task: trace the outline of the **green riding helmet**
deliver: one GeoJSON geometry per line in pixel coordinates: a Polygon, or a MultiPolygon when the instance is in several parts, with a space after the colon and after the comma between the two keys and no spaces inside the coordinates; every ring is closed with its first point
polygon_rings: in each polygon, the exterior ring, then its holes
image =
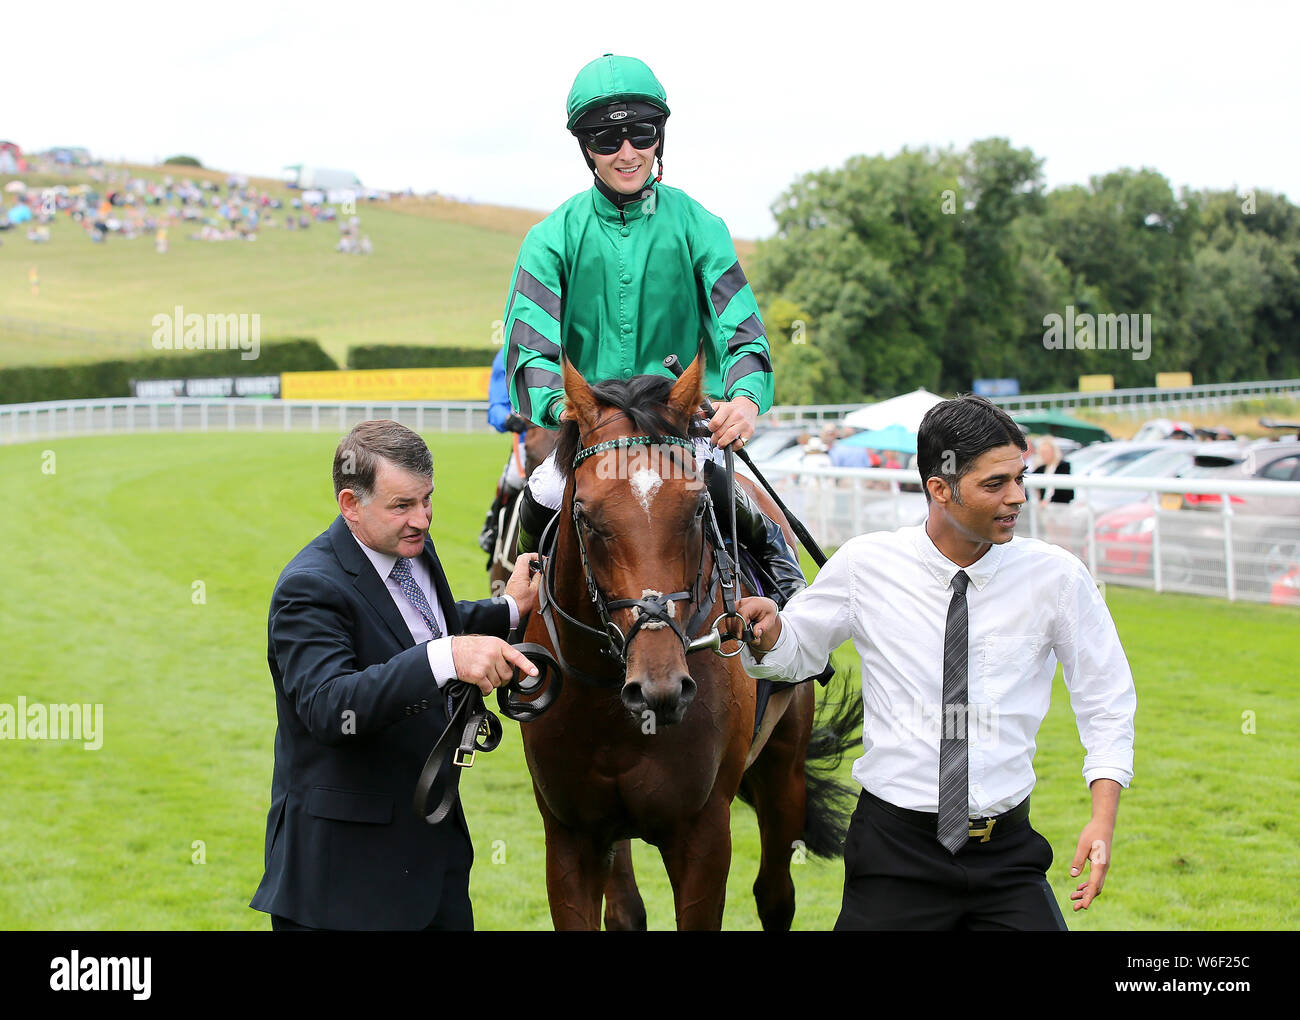
{"type": "Polygon", "coordinates": [[[576,77],[567,100],[567,129],[572,132],[580,127],[587,129],[611,125],[623,120],[662,116],[666,118],[670,113],[664,88],[647,65],[641,60],[631,57],[606,54],[582,68],[576,77]],[[623,104],[624,109],[607,110],[613,104],[623,104]]]}

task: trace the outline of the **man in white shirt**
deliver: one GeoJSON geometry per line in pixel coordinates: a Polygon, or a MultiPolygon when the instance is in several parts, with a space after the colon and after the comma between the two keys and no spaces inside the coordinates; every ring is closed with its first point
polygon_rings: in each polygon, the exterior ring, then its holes
{"type": "Polygon", "coordinates": [[[429,825],[410,807],[421,768],[450,717],[452,700],[473,683],[485,694],[510,681],[516,667],[534,677],[537,669],[504,639],[536,602],[537,581],[529,577],[529,557],[521,557],[503,598],[455,602],[428,533],[431,522],[432,457],[420,436],[393,421],[372,421],[359,424],[337,447],[332,473],[340,513],[330,528],[305,547],[282,572],[272,596],[268,629],[268,660],[275,690],[278,724],[265,849],[265,874],[250,906],[271,913],[273,929],[469,929],[474,926],[467,881],[474,851],[459,803],[443,825],[429,825]]]}
{"type": "Polygon", "coordinates": [[[1088,908],[1102,888],[1108,867],[1120,790],[1132,779],[1135,696],[1131,673],[1108,611],[1083,563],[1063,549],[1012,535],[1023,502],[1024,438],[1010,416],[986,400],[968,396],[935,405],[920,425],[917,462],[930,510],[925,525],[854,537],[831,557],[814,582],[779,613],[769,599],[747,598],[738,607],[755,631],[742,659],[751,675],[794,679],[816,671],[834,649],[851,637],[863,663],[864,753],[852,770],[863,789],[846,838],[844,899],[836,929],[1066,929],[1046,876],[1053,850],[1027,818],[1037,732],[1047,711],[1056,664],[1061,662],[1086,754],[1082,773],[1091,790],[1092,815],[1079,838],[1070,874],[1090,873],[1071,895],[1075,910],[1088,908]]]}

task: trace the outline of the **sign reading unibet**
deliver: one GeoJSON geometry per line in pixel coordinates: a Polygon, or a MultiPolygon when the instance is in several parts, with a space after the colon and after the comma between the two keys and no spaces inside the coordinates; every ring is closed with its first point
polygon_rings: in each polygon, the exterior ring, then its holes
{"type": "Polygon", "coordinates": [[[279,375],[151,380],[132,380],[132,395],[139,399],[208,398],[274,398],[280,396],[281,382],[279,375]]]}

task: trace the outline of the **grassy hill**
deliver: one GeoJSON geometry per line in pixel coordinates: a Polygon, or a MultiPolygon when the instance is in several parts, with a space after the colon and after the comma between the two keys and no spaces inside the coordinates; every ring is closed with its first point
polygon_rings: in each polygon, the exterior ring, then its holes
{"type": "MultiPolygon", "coordinates": [[[[385,202],[359,202],[357,213],[375,248],[371,256],[343,255],[333,249],[340,235],[336,224],[315,222],[309,230],[260,229],[256,241],[203,242],[189,239],[199,226],[183,222],[169,229],[169,252],[156,254],[152,236],[111,237],[103,244],[93,244],[79,225],[60,213],[47,244],[29,243],[22,228],[0,234],[0,365],[53,363],[150,353],[153,316],[182,305],[188,313],[259,313],[262,336],[314,336],[342,366],[347,347],[362,343],[492,345],[493,323],[503,316],[510,276],[523,234],[545,213],[429,197],[404,197],[385,202]],[[33,294],[28,275],[36,267],[40,293],[33,294]]],[[[170,170],[174,178],[210,179],[224,188],[225,172],[127,165],[130,174],[154,181],[170,170]]],[[[26,176],[30,188],[90,181],[84,172],[26,176]]],[[[285,200],[296,194],[276,180],[253,179],[249,182],[285,200]]],[[[747,255],[753,245],[737,245],[747,255]]]]}

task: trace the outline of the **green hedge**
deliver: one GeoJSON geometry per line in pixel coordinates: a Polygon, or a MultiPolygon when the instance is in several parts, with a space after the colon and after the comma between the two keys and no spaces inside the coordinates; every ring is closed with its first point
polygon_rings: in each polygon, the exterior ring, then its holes
{"type": "Polygon", "coordinates": [[[242,360],[240,350],[172,352],[141,358],[52,366],[21,366],[0,369],[0,404],[39,402],[57,400],[129,397],[131,380],[263,375],[277,375],[281,372],[335,370],[339,367],[314,339],[284,338],[261,341],[258,359],[242,360]]]}
{"type": "Polygon", "coordinates": [[[423,368],[444,367],[490,367],[499,348],[494,346],[467,347],[419,346],[389,344],[356,346],[349,348],[347,359],[349,369],[423,368]]]}

